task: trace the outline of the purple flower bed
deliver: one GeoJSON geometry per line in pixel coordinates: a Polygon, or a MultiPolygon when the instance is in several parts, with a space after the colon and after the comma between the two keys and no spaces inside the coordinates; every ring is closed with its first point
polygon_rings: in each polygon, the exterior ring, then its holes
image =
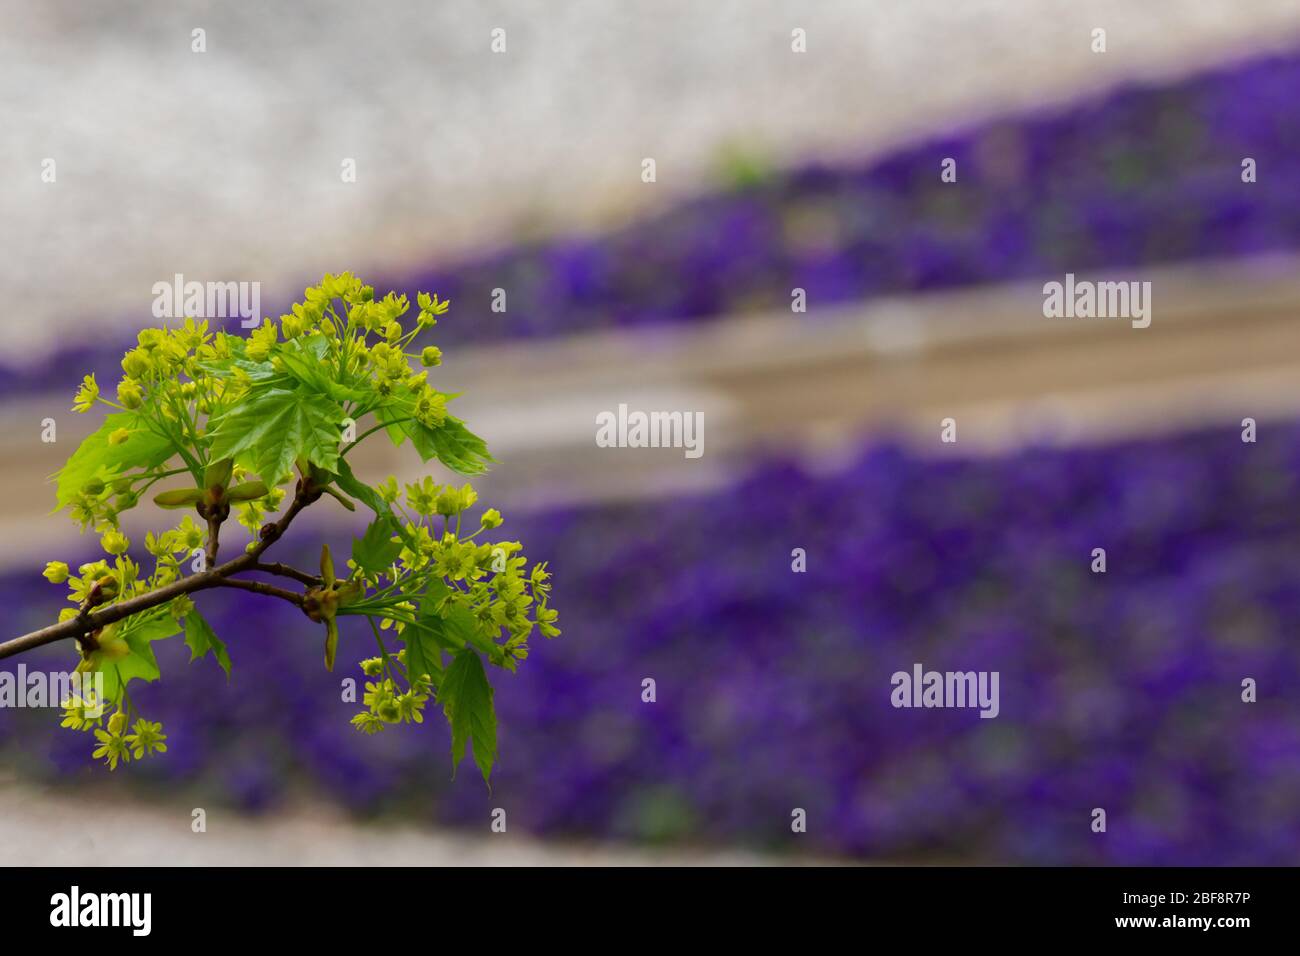
{"type": "MultiPolygon", "coordinates": [[[[495,671],[502,749],[491,797],[471,771],[449,781],[448,733],[442,719],[367,739],[349,727],[337,680],[319,669],[320,635],[294,612],[231,593],[197,598],[235,658],[233,684],[211,660],[187,668],[180,638],[157,645],[165,682],[136,691],[137,704],[168,724],[170,754],[112,775],[111,785],[189,793],[258,810],[309,792],[367,814],[394,812],[482,830],[492,807],[506,807],[512,828],[547,835],[685,841],[904,860],[1154,864],[1295,864],[1300,861],[1300,588],[1300,424],[1267,427],[1259,445],[1243,445],[1232,428],[1099,448],[1031,448],[1000,459],[924,460],[889,444],[873,445],[843,474],[815,477],[781,461],[765,464],[730,492],[670,502],[568,510],[508,521],[536,557],[551,559],[565,635],[538,647],[517,676],[495,671]],[[936,670],[999,670],[1002,714],[986,721],[973,710],[898,710],[890,705],[890,675],[917,662],[936,670]],[[808,833],[790,834],[791,808],[808,811],[808,833]],[[1092,807],[1108,810],[1108,833],[1089,831],[1092,807]],[[1092,548],[1107,548],[1108,573],[1090,573],[1092,548]],[[1242,678],[1259,681],[1259,703],[1240,701],[1242,678]],[[807,549],[807,573],[791,573],[793,547],[807,549]],[[657,680],[657,703],[641,702],[642,678],[657,680]]],[[[0,711],[0,753],[6,766],[79,786],[109,784],[108,771],[89,766],[87,738],[58,728],[52,712],[0,711]]],[[[14,632],[48,621],[56,602],[35,569],[0,582],[14,632]]],[[[345,632],[341,663],[370,652],[361,629],[345,632]]],[[[39,661],[66,661],[68,647],[39,661]]]]}
{"type": "Polygon", "coordinates": [[[416,276],[394,276],[388,284],[400,289],[435,288],[459,307],[457,321],[447,323],[445,341],[540,337],[592,329],[695,320],[754,310],[789,310],[793,287],[805,288],[811,309],[888,295],[1082,271],[1294,249],[1300,242],[1300,114],[1292,103],[1300,82],[1300,54],[1252,62],[1163,87],[1132,87],[1066,109],[1003,119],[918,143],[861,166],[812,165],[748,180],[607,235],[571,238],[501,251],[480,260],[435,266],[416,276]],[[940,182],[940,163],[946,156],[957,160],[958,183],[940,182]],[[1259,181],[1244,185],[1240,162],[1249,155],[1258,163],[1259,181]],[[508,290],[509,312],[491,312],[492,289],[508,290]]]}
{"type": "MultiPolygon", "coordinates": [[[[1009,118],[911,146],[859,167],[810,166],[760,177],[714,192],[606,235],[558,238],[390,277],[379,284],[409,292],[428,288],[453,301],[453,315],[436,330],[439,344],[561,335],[585,330],[698,320],[748,310],[789,308],[791,288],[805,288],[813,314],[818,307],[882,295],[1108,268],[1295,249],[1300,242],[1300,113],[1293,102],[1300,85],[1300,54],[1254,61],[1164,87],[1127,89],[1059,111],[1009,118]],[[958,184],[939,182],[940,160],[948,156],[958,160],[958,184]],[[1240,162],[1246,155],[1258,161],[1258,183],[1242,184],[1240,162]],[[508,312],[495,314],[490,308],[493,288],[508,290],[508,312]]],[[[0,369],[0,395],[74,384],[66,369],[116,371],[125,339],[101,350],[0,369]]],[[[265,302],[265,310],[276,315],[286,303],[265,302]]]]}

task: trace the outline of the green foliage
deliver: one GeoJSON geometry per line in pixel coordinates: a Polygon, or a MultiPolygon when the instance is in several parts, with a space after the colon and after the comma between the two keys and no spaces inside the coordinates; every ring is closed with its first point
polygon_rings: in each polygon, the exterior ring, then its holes
{"type": "Polygon", "coordinates": [[[210,454],[214,460],[229,460],[260,476],[264,483],[274,485],[290,474],[296,461],[304,461],[331,470],[337,465],[342,422],[345,417],[342,407],[323,395],[313,395],[311,401],[304,401],[303,389],[258,388],[250,391],[243,402],[227,411],[213,423],[210,454]]]}
{"type": "Polygon", "coordinates": [[[108,415],[100,428],[85,439],[57,475],[57,508],[62,509],[72,504],[93,481],[103,486],[134,469],[151,470],[175,454],[175,448],[165,433],[152,430],[147,419],[137,413],[121,412],[108,415]],[[124,441],[112,442],[111,438],[124,430],[130,436],[124,441]]]}
{"type": "Polygon", "coordinates": [[[124,689],[131,680],[138,679],[150,682],[160,679],[160,670],[151,643],[176,635],[179,628],[175,621],[165,614],[151,619],[137,620],[122,625],[121,639],[130,651],[104,668],[104,691],[108,699],[114,699],[119,689],[124,689]]]}
{"type": "Polygon", "coordinates": [[[139,717],[127,685],[161,677],[151,644],[183,631],[194,662],[210,654],[230,678],[231,654],[188,597],[192,591],[239,586],[294,603],[324,633],[326,667],[361,635],[341,629],[340,622],[363,616],[378,653],[359,664],[368,679],[362,709],[351,722],[369,735],[401,723],[419,723],[430,698],[439,701],[451,727],[453,770],[469,744],[486,782],[496,756],[496,719],[484,662],[512,672],[527,658],[530,634],[557,635],[546,564],[528,564],[519,542],[486,539],[503,521],[493,508],[466,522],[478,499],[471,485],[441,484],[428,475],[401,490],[395,477],[373,485],[357,477],[346,458],[354,444],[378,433],[457,474],[479,476],[493,461],[485,443],[447,409],[454,397],[428,384],[429,369],[442,365],[441,350],[412,343],[447,311],[448,304],[421,292],[415,321],[404,319],[411,306],[403,295],[376,299],[372,288],[346,274],[326,277],[276,322],[268,319],[245,338],[187,319],[180,327],[144,329],[126,356],[114,403],[88,375],[77,393],[74,411],[87,412],[99,403],[114,409],[57,474],[57,503],[85,530],[94,528],[108,557],[72,571],[64,562],[50,561],[43,574],[52,584],[67,585],[71,605],[59,619],[73,625],[90,612],[133,600],[132,613],[92,630],[79,629],[80,672],[104,674],[104,701],[74,698],[65,703],[64,727],[95,733],[95,756],[112,766],[166,750],[161,727],[139,717]],[[260,562],[300,510],[324,499],[355,510],[354,498],[375,514],[353,545],[345,574],[323,547],[320,574],[260,562]],[[147,496],[157,507],[187,512],[179,524],[144,539],[154,570],[143,575],[118,518],[147,496]],[[220,556],[223,525],[233,513],[252,536],[238,557],[220,556]],[[288,578],[291,588],[243,576],[253,571],[288,578]],[[99,703],[115,710],[105,726],[90,714],[99,703]]]}
{"type": "Polygon", "coordinates": [[[352,560],[362,572],[381,573],[390,568],[400,555],[403,545],[401,539],[397,537],[397,523],[391,515],[378,515],[369,526],[361,539],[354,539],[352,551],[352,560]]]}
{"type": "Polygon", "coordinates": [[[456,653],[443,678],[439,696],[452,729],[452,752],[453,766],[457,765],[464,756],[467,741],[472,739],[474,760],[487,783],[496,755],[496,720],[493,704],[493,690],[488,682],[479,654],[466,648],[456,653]]]}
{"type": "Polygon", "coordinates": [[[211,654],[226,673],[228,680],[231,673],[232,664],[227,647],[217,636],[205,619],[194,609],[185,616],[185,641],[191,652],[191,662],[211,654]]]}

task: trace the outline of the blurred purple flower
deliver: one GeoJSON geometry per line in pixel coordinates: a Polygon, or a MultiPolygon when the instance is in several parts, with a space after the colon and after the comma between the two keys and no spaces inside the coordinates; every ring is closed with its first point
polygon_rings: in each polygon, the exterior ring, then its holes
{"type": "MultiPolygon", "coordinates": [[[[513,531],[554,568],[565,636],[537,647],[517,676],[495,672],[502,752],[491,798],[470,772],[449,780],[448,733],[441,718],[368,739],[349,727],[338,679],[319,668],[317,636],[296,612],[245,594],[200,595],[199,606],[229,643],[237,671],[231,684],[211,661],[192,665],[179,638],[157,645],[166,680],[134,695],[170,732],[168,756],[114,775],[87,769],[89,747],[46,712],[0,711],[0,753],[29,776],[141,789],[186,788],[257,810],[307,790],[366,814],[392,811],[480,830],[492,806],[508,807],[512,825],[538,834],[688,841],[908,860],[1153,864],[1296,864],[1300,855],[1300,645],[1293,636],[1300,609],[1300,511],[1300,424],[1270,426],[1268,439],[1245,447],[1232,429],[1088,448],[1031,447],[997,459],[925,460],[892,445],[871,446],[842,474],[812,476],[785,462],[768,462],[731,490],[681,500],[564,510],[511,519],[513,531]],[[999,670],[1002,715],[983,721],[973,711],[892,709],[889,675],[918,661],[940,670],[999,670]],[[809,811],[809,833],[796,837],[788,829],[792,807],[809,811]],[[1092,834],[1088,814],[1098,805],[1108,810],[1109,833],[1092,834]],[[1090,573],[1091,548],[1107,548],[1108,573],[1090,573]],[[1239,700],[1244,676],[1259,681],[1259,704],[1239,700]],[[808,549],[808,572],[791,573],[791,548],[808,549]],[[656,679],[657,703],[641,702],[642,678],[656,679]]],[[[59,598],[32,599],[40,569],[0,579],[0,593],[24,624],[54,615],[59,598]]],[[[344,633],[344,662],[370,653],[365,632],[344,633]]],[[[69,647],[26,659],[67,664],[69,647]]]]}

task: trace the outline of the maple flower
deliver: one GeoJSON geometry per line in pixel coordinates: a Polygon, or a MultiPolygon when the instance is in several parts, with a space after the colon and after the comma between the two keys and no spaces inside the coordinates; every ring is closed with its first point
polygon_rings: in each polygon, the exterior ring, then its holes
{"type": "Polygon", "coordinates": [[[119,761],[126,762],[130,761],[130,754],[127,743],[120,734],[98,729],[94,731],[96,739],[100,741],[100,746],[92,752],[92,757],[96,759],[103,758],[111,770],[115,770],[119,761]]]}
{"type": "Polygon", "coordinates": [[[162,726],[161,722],[151,722],[138,718],[133,726],[134,733],[127,735],[124,739],[131,749],[132,754],[137,760],[150,753],[164,753],[168,750],[165,743],[166,735],[161,732],[162,726]]]}
{"type": "Polygon", "coordinates": [[[84,413],[90,410],[99,397],[99,388],[95,380],[94,373],[84,376],[83,383],[76,394],[72,411],[79,413],[84,413]]]}

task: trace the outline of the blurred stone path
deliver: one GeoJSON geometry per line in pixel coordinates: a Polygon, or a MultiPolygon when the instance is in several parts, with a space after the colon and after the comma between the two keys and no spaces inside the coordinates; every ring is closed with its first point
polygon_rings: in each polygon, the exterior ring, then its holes
{"type": "Polygon", "coordinates": [[[66,790],[45,790],[26,785],[0,784],[0,866],[297,866],[382,866],[386,865],[545,866],[764,865],[818,862],[810,859],[788,860],[732,851],[647,849],[606,844],[551,843],[512,834],[491,834],[485,816],[483,836],[437,831],[408,824],[357,824],[324,807],[306,808],[294,814],[247,818],[220,808],[208,808],[207,833],[192,833],[190,805],[78,798],[66,790]]]}

